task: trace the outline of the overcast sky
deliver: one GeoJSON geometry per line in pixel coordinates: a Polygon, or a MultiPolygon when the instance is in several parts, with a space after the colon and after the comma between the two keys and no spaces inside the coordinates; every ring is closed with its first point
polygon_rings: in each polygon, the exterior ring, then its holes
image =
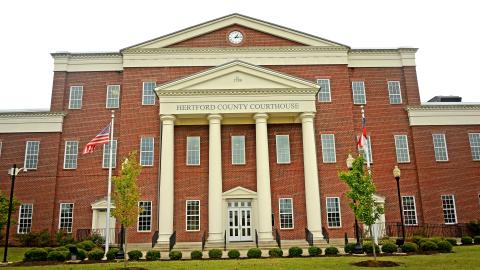
{"type": "Polygon", "coordinates": [[[53,74],[53,61],[49,53],[57,51],[84,52],[97,51],[114,51],[209,20],[233,13],[239,13],[298,30],[357,48],[382,48],[415,47],[420,48],[416,55],[417,71],[421,98],[423,102],[436,95],[461,95],[466,102],[480,102],[480,87],[478,82],[480,58],[479,48],[480,44],[480,5],[473,1],[409,1],[302,1],[231,0],[213,1],[202,0],[146,1],[139,0],[131,1],[84,0],[80,1],[50,1],[0,0],[0,109],[49,109],[53,74]]]}

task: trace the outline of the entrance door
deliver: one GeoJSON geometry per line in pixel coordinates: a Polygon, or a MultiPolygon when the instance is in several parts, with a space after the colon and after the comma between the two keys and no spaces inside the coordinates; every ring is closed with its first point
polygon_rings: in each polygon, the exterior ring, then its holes
{"type": "Polygon", "coordinates": [[[228,202],[228,220],[229,230],[228,228],[229,241],[252,241],[253,239],[252,235],[251,220],[251,202],[245,201],[237,201],[233,202],[228,202]]]}
{"type": "Polygon", "coordinates": [[[106,230],[106,210],[102,209],[98,210],[97,211],[97,217],[96,221],[94,225],[93,232],[105,237],[108,230],[110,240],[109,242],[112,244],[115,243],[115,223],[116,221],[114,217],[110,217],[110,229],[106,230]]]}

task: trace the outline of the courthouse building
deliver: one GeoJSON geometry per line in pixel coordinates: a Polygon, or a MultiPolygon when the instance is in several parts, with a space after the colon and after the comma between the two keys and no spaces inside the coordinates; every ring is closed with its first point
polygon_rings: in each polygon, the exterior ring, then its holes
{"type": "MultiPolygon", "coordinates": [[[[0,172],[4,172],[0,186],[4,193],[9,193],[10,183],[6,172],[14,163],[29,170],[18,174],[14,194],[23,203],[15,215],[15,234],[47,229],[51,232],[65,230],[77,236],[80,232],[105,231],[109,147],[99,147],[93,154],[81,155],[82,149],[110,120],[111,110],[115,111],[114,175],[118,174],[122,159],[132,150],[138,151],[142,172],[138,180],[141,212],[137,223],[128,233],[130,243],[150,243],[154,235],[158,246],[167,245],[175,232],[177,244],[199,242],[206,236],[208,246],[239,241],[271,245],[277,233],[283,241],[305,241],[306,228],[318,243],[327,238],[353,237],[354,218],[345,195],[347,188],[338,178],[338,171],[347,169],[345,161],[349,153],[358,153],[356,142],[362,128],[361,105],[365,110],[373,177],[377,188],[376,201],[386,207],[379,223],[400,222],[396,183],[391,171],[397,164],[402,172],[400,183],[405,223],[409,226],[464,223],[480,217],[480,105],[457,102],[420,102],[415,63],[416,48],[381,49],[353,49],[346,45],[239,14],[232,14],[113,52],[103,53],[52,52],[54,76],[50,112],[8,112],[0,114],[0,172]]],[[[120,225],[111,217],[111,229],[120,225]]]]}

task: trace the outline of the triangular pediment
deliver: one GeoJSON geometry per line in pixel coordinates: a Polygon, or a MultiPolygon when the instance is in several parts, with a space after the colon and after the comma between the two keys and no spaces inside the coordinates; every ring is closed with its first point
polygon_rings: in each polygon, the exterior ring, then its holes
{"type": "Polygon", "coordinates": [[[203,23],[163,36],[144,42],[125,48],[120,51],[137,50],[148,50],[164,48],[177,43],[207,34],[220,29],[234,25],[238,25],[284,39],[308,46],[333,47],[340,47],[349,48],[348,46],[322,38],[285,27],[246,16],[239,14],[232,14],[203,23]]]}
{"type": "Polygon", "coordinates": [[[226,90],[230,89],[234,90],[243,89],[318,89],[318,85],[313,82],[300,78],[266,68],[239,61],[235,61],[213,68],[173,81],[158,86],[156,89],[158,95],[162,95],[162,92],[168,91],[209,90],[226,90]]]}
{"type": "MultiPolygon", "coordinates": [[[[107,205],[107,200],[104,198],[102,198],[92,203],[91,206],[92,210],[95,209],[106,209],[108,204],[107,205]]],[[[115,205],[113,201],[111,201],[110,206],[111,208],[115,208],[115,205]]]]}
{"type": "Polygon", "coordinates": [[[256,192],[240,186],[238,186],[236,187],[224,192],[223,195],[225,197],[245,197],[256,196],[257,194],[256,192]]]}

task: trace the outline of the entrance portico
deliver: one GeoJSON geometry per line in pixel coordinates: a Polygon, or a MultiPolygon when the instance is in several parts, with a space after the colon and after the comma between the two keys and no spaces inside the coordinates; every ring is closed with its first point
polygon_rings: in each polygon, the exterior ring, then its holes
{"type": "Polygon", "coordinates": [[[234,61],[175,81],[158,86],[155,90],[160,99],[160,110],[162,142],[159,211],[159,245],[166,245],[173,231],[174,171],[173,155],[174,151],[174,125],[209,125],[208,204],[208,243],[223,243],[224,231],[228,229],[222,216],[232,214],[232,224],[240,230],[245,229],[246,234],[238,236],[240,240],[249,240],[248,229],[257,231],[259,243],[272,242],[272,207],[267,130],[268,124],[301,123],[302,127],[307,225],[316,240],[322,239],[320,199],[313,118],[316,110],[315,103],[318,86],[314,83],[272,70],[238,61],[234,61]],[[222,205],[222,174],[221,125],[255,124],[256,134],[256,178],[257,188],[255,202],[259,206],[248,209],[248,200],[240,200],[245,198],[238,198],[227,210],[222,205]],[[235,206],[235,203],[245,202],[245,206],[235,206]],[[239,214],[235,224],[235,213],[239,214]]]}

